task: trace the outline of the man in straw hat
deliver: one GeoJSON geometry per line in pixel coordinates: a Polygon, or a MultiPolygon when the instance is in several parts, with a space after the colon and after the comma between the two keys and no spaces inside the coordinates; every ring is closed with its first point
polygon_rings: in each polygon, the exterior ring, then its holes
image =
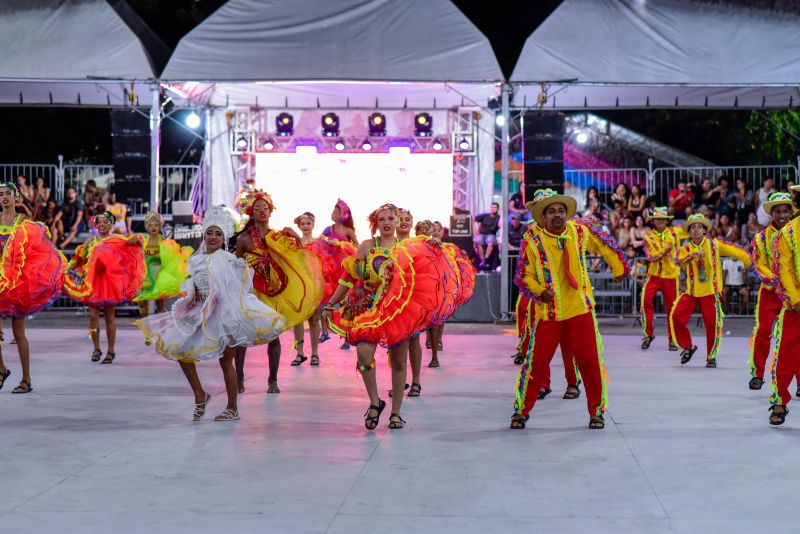
{"type": "Polygon", "coordinates": [[[722,272],[721,256],[731,257],[743,262],[748,269],[752,264],[747,252],[735,245],[712,238],[708,239],[706,235],[712,224],[704,215],[697,213],[690,215],[683,224],[683,229],[689,233],[692,240],[678,250],[678,262],[686,271],[686,290],[678,298],[674,305],[669,319],[674,343],[681,349],[681,364],[687,364],[699,347],[692,344],[691,335],[687,325],[694,310],[699,305],[706,331],[707,349],[706,367],[717,367],[716,363],[722,332],[724,315],[720,300],[720,295],[725,287],[722,272]]]}
{"type": "Polygon", "coordinates": [[[756,312],[756,321],[750,341],[750,352],[749,363],[751,374],[749,385],[750,390],[760,390],[764,383],[764,372],[770,348],[771,335],[774,323],[783,307],[783,303],[778,293],[779,280],[773,269],[774,256],[773,251],[774,242],[780,231],[790,220],[796,210],[789,193],[778,192],[771,195],[763,206],[771,218],[770,224],[755,236],[752,243],[752,258],[755,271],[761,283],[759,288],[756,312]]]}
{"type": "MultiPolygon", "coordinates": [[[[778,290],[783,299],[783,307],[779,315],[775,330],[777,340],[771,370],[772,378],[771,413],[769,420],[771,425],[782,425],[788,412],[788,404],[791,399],[789,386],[793,377],[798,377],[798,387],[796,394],[800,398],[800,218],[794,218],[783,227],[775,240],[773,269],[779,282],[778,290]]],[[[800,191],[800,186],[794,186],[791,190],[800,191]]]]}
{"type": "MultiPolygon", "coordinates": [[[[653,322],[655,312],[654,301],[657,293],[661,291],[666,313],[668,318],[672,310],[677,293],[680,270],[676,262],[676,255],[681,240],[689,236],[679,227],[673,227],[671,223],[673,216],[669,214],[667,207],[655,207],[649,217],[655,228],[644,237],[644,250],[649,262],[646,280],[642,289],[641,309],[643,330],[642,349],[648,349],[655,336],[653,322]]],[[[670,351],[678,351],[677,347],[672,341],[672,331],[668,320],[667,329],[670,351]]]]}
{"type": "MultiPolygon", "coordinates": [[[[517,331],[520,338],[517,347],[517,353],[513,356],[515,364],[520,365],[524,363],[526,356],[531,348],[531,340],[532,326],[535,321],[535,301],[524,280],[526,257],[526,250],[531,244],[538,227],[535,220],[531,219],[528,223],[521,244],[514,281],[519,290],[516,308],[517,331]]],[[[569,400],[577,399],[580,395],[580,377],[576,367],[574,358],[565,351],[561,351],[567,385],[563,398],[569,400]]],[[[538,401],[543,399],[552,392],[550,370],[548,366],[545,380],[540,388],[537,397],[538,401]]],[[[526,209],[532,213],[536,200],[525,203],[526,209]]]]}
{"type": "Polygon", "coordinates": [[[561,195],[550,189],[536,191],[532,214],[539,228],[532,234],[522,264],[524,285],[535,303],[535,318],[531,327],[531,343],[517,380],[515,411],[511,421],[511,429],[524,429],[541,387],[546,383],[550,363],[559,344],[563,352],[574,355],[585,385],[590,418],[589,427],[595,429],[604,428],[603,414],[607,404],[605,373],[602,357],[602,341],[597,330],[592,289],[584,259],[586,253],[600,254],[612,268],[616,280],[622,280],[629,272],[629,268],[620,249],[609,235],[586,222],[570,220],[577,209],[576,202],[572,197],[561,195]],[[595,331],[595,336],[586,334],[595,331]]]}

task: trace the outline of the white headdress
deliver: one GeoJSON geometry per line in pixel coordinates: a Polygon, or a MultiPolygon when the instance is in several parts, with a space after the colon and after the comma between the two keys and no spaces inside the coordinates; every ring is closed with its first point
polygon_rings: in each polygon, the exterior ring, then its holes
{"type": "Polygon", "coordinates": [[[232,217],[224,207],[220,206],[214,206],[205,211],[202,222],[202,229],[204,236],[209,227],[214,226],[218,227],[222,232],[226,242],[234,235],[234,222],[232,217]]]}

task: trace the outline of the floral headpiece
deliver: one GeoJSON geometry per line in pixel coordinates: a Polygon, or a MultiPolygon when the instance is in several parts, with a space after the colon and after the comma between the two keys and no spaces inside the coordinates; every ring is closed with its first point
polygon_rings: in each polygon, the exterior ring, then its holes
{"type": "Polygon", "coordinates": [[[112,213],[107,210],[103,212],[96,215],[94,219],[94,225],[96,226],[102,220],[104,220],[113,226],[116,222],[116,216],[112,213]]]}
{"type": "Polygon", "coordinates": [[[20,194],[18,186],[14,183],[9,181],[4,181],[6,182],[0,182],[0,188],[6,187],[12,190],[15,194],[16,197],[20,194]]]}
{"type": "Polygon", "coordinates": [[[224,207],[220,206],[215,206],[208,209],[204,214],[202,222],[202,231],[204,236],[209,227],[215,226],[221,230],[226,242],[234,235],[234,222],[232,217],[224,207]]]}
{"type": "Polygon", "coordinates": [[[255,189],[247,193],[242,199],[240,203],[239,210],[240,214],[245,215],[252,216],[253,206],[257,200],[264,200],[268,205],[271,212],[275,210],[275,208],[271,196],[262,189],[255,189]]]}
{"type": "Polygon", "coordinates": [[[431,236],[433,228],[433,223],[429,220],[423,220],[418,222],[415,226],[415,234],[419,236],[420,235],[431,236]]]}
{"type": "Polygon", "coordinates": [[[394,204],[388,203],[381,206],[375,210],[368,216],[368,220],[370,224],[370,228],[373,235],[377,229],[378,223],[378,215],[381,211],[388,210],[392,211],[396,217],[398,214],[399,210],[394,204]]]}
{"type": "Polygon", "coordinates": [[[300,215],[296,217],[293,221],[295,225],[299,225],[300,221],[304,218],[310,218],[313,224],[315,221],[315,217],[313,213],[309,212],[305,212],[300,215]]]}
{"type": "Polygon", "coordinates": [[[149,211],[146,215],[144,219],[145,227],[152,223],[156,223],[160,226],[163,226],[164,222],[162,216],[158,213],[154,211],[149,211]]]}
{"type": "Polygon", "coordinates": [[[345,222],[352,219],[352,214],[350,209],[347,203],[341,199],[337,199],[336,205],[340,210],[341,215],[341,219],[337,222],[341,224],[345,224],[345,222]]]}
{"type": "Polygon", "coordinates": [[[664,206],[654,207],[650,214],[650,219],[673,219],[674,217],[668,213],[668,208],[664,206]]]}

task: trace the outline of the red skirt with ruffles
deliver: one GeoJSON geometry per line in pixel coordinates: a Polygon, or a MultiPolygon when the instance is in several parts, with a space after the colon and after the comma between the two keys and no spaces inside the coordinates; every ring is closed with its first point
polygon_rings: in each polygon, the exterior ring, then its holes
{"type": "Polygon", "coordinates": [[[88,307],[99,308],[118,305],[133,300],[139,293],[146,274],[143,252],[141,246],[127,244],[127,238],[120,236],[111,236],[94,243],[83,245],[86,249],[76,251],[86,262],[68,271],[64,286],[66,292],[74,299],[88,307]]]}
{"type": "Polygon", "coordinates": [[[348,257],[355,255],[356,249],[351,243],[342,241],[333,240],[321,237],[305,245],[305,248],[314,253],[321,260],[322,274],[324,281],[324,288],[321,303],[326,304],[338,287],[340,278],[342,277],[342,261],[348,257]]]}

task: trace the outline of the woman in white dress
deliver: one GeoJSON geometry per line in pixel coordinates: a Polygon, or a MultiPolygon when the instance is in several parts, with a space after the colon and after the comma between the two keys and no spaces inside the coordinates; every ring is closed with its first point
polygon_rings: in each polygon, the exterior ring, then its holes
{"type": "Polygon", "coordinates": [[[226,421],[239,419],[237,400],[237,378],[234,363],[234,347],[262,345],[277,338],[285,323],[283,316],[257,299],[251,292],[253,272],[244,261],[223,249],[234,232],[234,221],[223,207],[213,207],[206,211],[203,221],[203,243],[198,251],[190,258],[187,266],[190,277],[182,285],[183,297],[174,304],[171,312],[154,315],[137,321],[137,325],[150,337],[157,352],[168,359],[178,361],[195,395],[194,421],[202,419],[211,396],[203,388],[194,363],[202,360],[219,359],[223,373],[228,400],[226,408],[215,420],[226,421]]]}

